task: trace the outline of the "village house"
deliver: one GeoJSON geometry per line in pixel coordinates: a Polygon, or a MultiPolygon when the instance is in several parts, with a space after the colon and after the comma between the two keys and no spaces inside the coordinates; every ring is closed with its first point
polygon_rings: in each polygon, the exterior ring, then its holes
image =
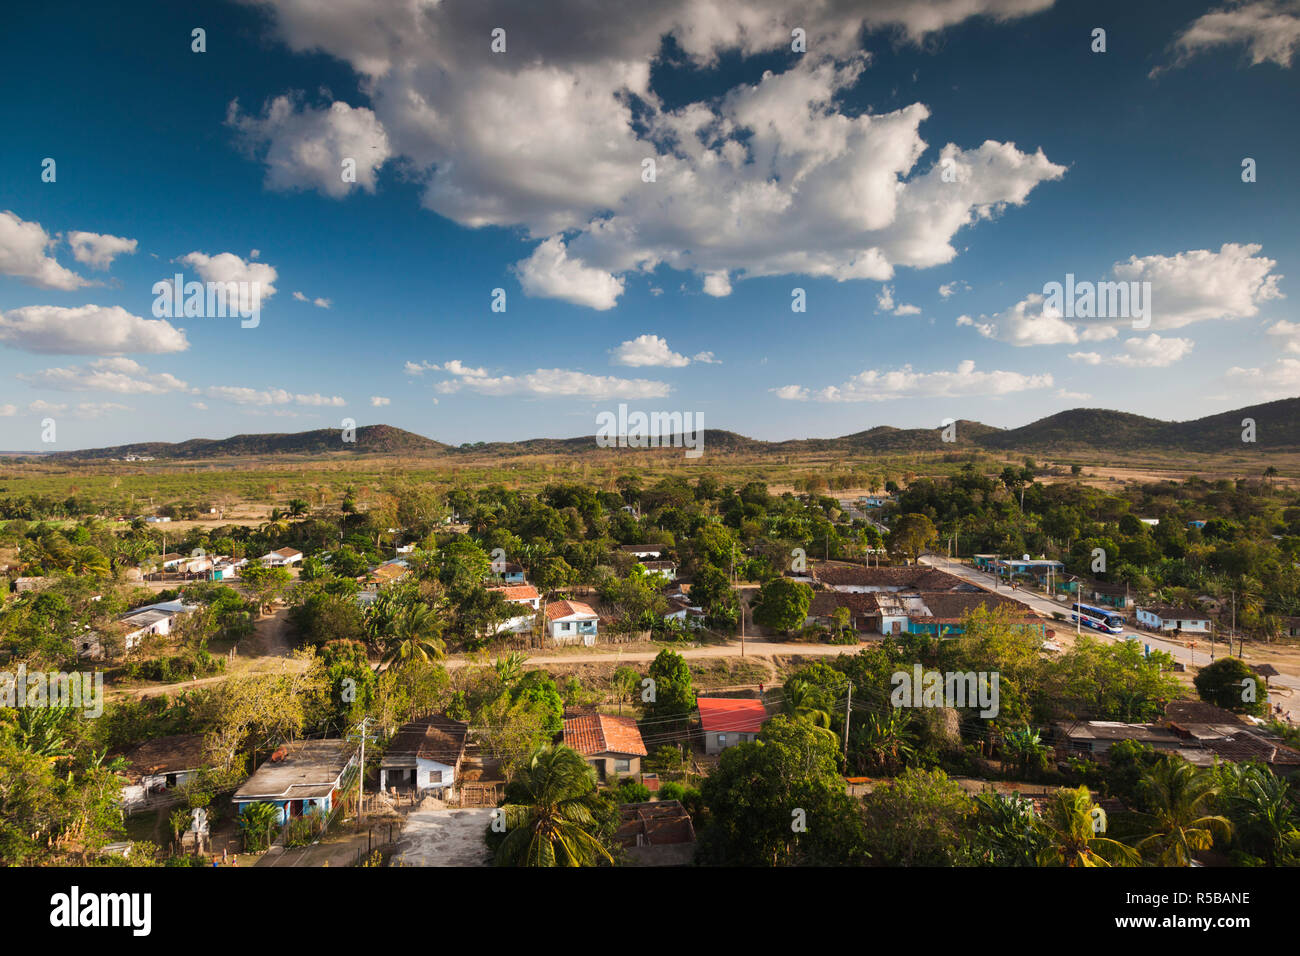
{"type": "Polygon", "coordinates": [[[677,570],[677,563],[669,560],[641,560],[640,564],[645,570],[648,576],[654,576],[670,582],[676,580],[677,570]]]}
{"type": "Polygon", "coordinates": [[[1091,581],[1084,584],[1083,589],[1086,596],[1084,600],[1100,606],[1114,608],[1121,611],[1128,610],[1134,606],[1134,599],[1130,594],[1127,585],[1091,581]]]}
{"type": "Polygon", "coordinates": [[[895,635],[906,633],[920,633],[949,637],[962,634],[965,615],[981,607],[991,610],[1005,609],[1012,612],[1017,620],[1041,624],[1039,617],[1026,612],[1025,606],[1009,598],[978,589],[943,591],[902,589],[865,592],[829,590],[814,592],[805,625],[834,626],[836,609],[843,607],[849,610],[849,627],[860,633],[895,635]]]}
{"type": "Polygon", "coordinates": [[[432,715],[403,724],[388,742],[381,760],[379,782],[380,791],[395,788],[401,791],[434,791],[449,792],[456,784],[464,755],[468,724],[440,715],[432,715]]]}
{"type": "Polygon", "coordinates": [[[146,804],[150,799],[165,796],[167,792],[195,780],[207,766],[203,736],[199,734],[184,734],[151,739],[137,745],[124,755],[127,765],[125,775],[127,782],[121,789],[122,805],[128,810],[146,804]]]}
{"type": "Polygon", "coordinates": [[[500,571],[490,571],[488,577],[484,580],[490,580],[499,584],[510,585],[521,585],[526,583],[525,570],[521,564],[507,561],[502,564],[500,571]]]}
{"type": "Polygon", "coordinates": [[[379,565],[356,579],[364,590],[377,591],[390,584],[403,580],[409,574],[409,569],[403,561],[393,561],[379,565]]]}
{"type": "Polygon", "coordinates": [[[1136,618],[1139,626],[1160,631],[1195,633],[1209,633],[1211,629],[1210,617],[1204,612],[1193,608],[1163,605],[1153,605],[1136,609],[1136,618]]]}
{"type": "Polygon", "coordinates": [[[688,628],[696,629],[705,627],[706,615],[702,608],[691,603],[688,597],[681,596],[668,596],[668,608],[663,615],[663,621],[675,621],[688,628]]]}
{"type": "Polygon", "coordinates": [[[1105,761],[1114,742],[1128,740],[1135,741],[1165,752],[1177,752],[1184,747],[1183,739],[1172,730],[1154,723],[1127,723],[1115,721],[1082,721],[1073,723],[1059,722],[1053,726],[1055,738],[1060,744],[1062,750],[1071,755],[1082,755],[1105,761]]]}
{"type": "Polygon", "coordinates": [[[287,567],[302,561],[303,556],[302,552],[292,548],[285,547],[267,553],[259,559],[264,566],[271,567],[287,567]]]}
{"type": "Polygon", "coordinates": [[[983,593],[983,589],[945,571],[922,565],[902,567],[870,567],[862,565],[819,564],[811,568],[810,577],[814,586],[843,593],[895,592],[905,590],[948,591],[968,591],[983,593]]]}
{"type": "Polygon", "coordinates": [[[751,698],[697,698],[697,707],[705,740],[705,752],[710,755],[717,754],[728,747],[755,741],[761,730],[762,724],[769,718],[762,700],[751,698]]]}
{"type": "Polygon", "coordinates": [[[295,740],[280,746],[235,793],[232,799],[239,814],[251,803],[269,802],[280,810],[280,824],[308,813],[331,813],[358,762],[357,746],[350,741],[337,739],[295,740]]]}
{"type": "Polygon", "coordinates": [[[590,606],[576,601],[562,600],[548,604],[545,609],[547,634],[556,644],[580,644],[591,646],[595,644],[598,636],[598,616],[590,606]]]}
{"type": "Polygon", "coordinates": [[[498,624],[496,630],[498,634],[506,632],[519,633],[527,632],[532,630],[537,612],[540,608],[540,594],[534,585],[524,585],[488,586],[487,591],[500,593],[506,601],[520,605],[521,609],[520,613],[498,624]],[[527,612],[522,611],[526,608],[527,612]]]}
{"type": "Polygon", "coordinates": [[[662,557],[665,552],[665,548],[659,545],[641,544],[634,544],[630,545],[622,545],[619,550],[624,554],[630,555],[634,556],[640,560],[649,559],[658,559],[662,557]]]}
{"type": "Polygon", "coordinates": [[[660,801],[623,804],[619,807],[621,821],[613,840],[624,849],[623,864],[630,866],[690,866],[695,856],[696,834],[689,814],[678,800],[660,800],[660,801]]]}
{"type": "Polygon", "coordinates": [[[639,775],[641,771],[641,759],[648,754],[634,718],[592,713],[565,716],[562,734],[562,743],[583,755],[596,770],[598,780],[602,782],[613,776],[639,775]]]}
{"type": "Polygon", "coordinates": [[[134,609],[121,616],[118,620],[126,629],[123,639],[123,647],[126,652],[132,650],[143,642],[147,637],[155,635],[164,636],[171,634],[179,615],[196,611],[198,605],[187,605],[178,600],[167,602],[161,602],[134,609]]]}

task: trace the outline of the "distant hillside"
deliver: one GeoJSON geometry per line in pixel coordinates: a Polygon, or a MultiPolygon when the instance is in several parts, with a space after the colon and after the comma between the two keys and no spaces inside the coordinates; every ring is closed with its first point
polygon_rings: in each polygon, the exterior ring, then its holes
{"type": "Polygon", "coordinates": [[[226,457],[259,457],[279,455],[302,455],[315,456],[333,453],[357,453],[403,455],[421,455],[445,450],[448,446],[405,430],[387,425],[358,426],[355,433],[355,443],[343,443],[340,428],[328,428],[296,433],[266,434],[243,434],[224,439],[191,439],[180,443],[146,442],[103,448],[51,454],[48,458],[89,460],[120,459],[130,456],[172,460],[192,460],[226,457]]]}
{"type": "Polygon", "coordinates": [[[1100,409],[1076,409],[1064,411],[1021,427],[986,434],[977,441],[983,447],[996,450],[1055,451],[1073,448],[1092,448],[1121,452],[1196,452],[1207,453],[1270,449],[1300,449],[1300,398],[1289,398],[1268,403],[1241,408],[1186,422],[1167,422],[1119,411],[1100,409]],[[1242,443],[1243,419],[1254,419],[1256,439],[1254,446],[1242,443]]]}
{"type": "MultiPolygon", "coordinates": [[[[1070,409],[1013,429],[1000,429],[972,420],[957,420],[954,443],[944,443],[940,427],[902,429],[883,425],[836,438],[766,442],[721,429],[705,429],[705,454],[780,455],[826,452],[861,454],[915,453],[978,448],[1004,452],[1061,452],[1079,448],[1116,452],[1229,453],[1242,450],[1300,449],[1300,398],[1290,398],[1229,411],[1187,422],[1166,422],[1125,412],[1103,409],[1070,409]],[[1256,444],[1242,445],[1242,420],[1248,418],[1255,420],[1256,444]]],[[[390,425],[359,426],[355,444],[344,445],[338,428],[286,434],[247,434],[219,440],[193,439],[178,443],[149,442],[41,456],[46,458],[76,460],[122,459],[128,456],[175,460],[286,455],[373,454],[404,456],[502,456],[592,454],[595,436],[531,439],[513,442],[480,442],[451,446],[390,425]]]]}

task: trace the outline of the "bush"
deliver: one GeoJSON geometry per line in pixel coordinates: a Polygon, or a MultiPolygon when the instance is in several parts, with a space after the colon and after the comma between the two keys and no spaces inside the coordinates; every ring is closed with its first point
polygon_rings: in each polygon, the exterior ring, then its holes
{"type": "Polygon", "coordinates": [[[666,782],[661,785],[656,796],[660,800],[682,800],[686,792],[685,786],[676,782],[666,782]]]}
{"type": "Polygon", "coordinates": [[[618,786],[615,793],[619,803],[630,803],[645,802],[650,799],[650,790],[644,785],[632,780],[623,780],[618,786]]]}

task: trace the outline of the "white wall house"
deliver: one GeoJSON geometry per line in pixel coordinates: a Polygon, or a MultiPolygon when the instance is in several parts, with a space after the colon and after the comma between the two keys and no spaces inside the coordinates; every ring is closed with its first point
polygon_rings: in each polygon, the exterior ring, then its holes
{"type": "Polygon", "coordinates": [[[1194,633],[1209,633],[1211,629],[1211,621],[1205,612],[1183,607],[1155,606],[1143,608],[1136,608],[1136,617],[1139,625],[1159,630],[1194,633]]]}
{"type": "Polygon", "coordinates": [[[131,611],[118,619],[128,628],[124,640],[124,649],[130,651],[140,644],[146,637],[153,635],[167,635],[171,633],[176,619],[181,613],[189,613],[197,608],[193,605],[186,605],[179,601],[172,601],[148,605],[131,611]]]}
{"type": "Polygon", "coordinates": [[[588,646],[596,644],[598,625],[598,617],[592,608],[580,602],[566,600],[549,603],[546,608],[547,634],[557,644],[582,644],[588,646]]]}
{"type": "Polygon", "coordinates": [[[285,547],[265,554],[260,559],[263,565],[271,567],[283,567],[301,562],[303,555],[299,550],[285,547]]]}
{"type": "Polygon", "coordinates": [[[500,634],[505,632],[522,633],[532,630],[537,612],[540,608],[540,595],[534,585],[506,585],[486,588],[487,590],[501,593],[506,600],[521,607],[517,615],[497,625],[496,633],[500,634]]]}

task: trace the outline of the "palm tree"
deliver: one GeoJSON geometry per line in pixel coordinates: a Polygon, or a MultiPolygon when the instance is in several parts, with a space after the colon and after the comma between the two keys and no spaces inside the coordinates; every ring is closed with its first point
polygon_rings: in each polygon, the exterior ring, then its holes
{"type": "Polygon", "coordinates": [[[394,619],[392,642],[384,658],[385,663],[415,659],[426,661],[440,659],[445,656],[445,644],[437,635],[441,625],[431,608],[421,601],[406,606],[394,619]]]}
{"type": "Polygon", "coordinates": [[[1049,845],[1038,853],[1038,865],[1045,866],[1088,867],[1137,866],[1141,855],[1129,845],[1103,836],[1106,828],[1106,813],[1094,803],[1086,786],[1075,789],[1060,789],[1053,794],[1042,814],[1041,821],[1049,845]]]}
{"type": "Polygon", "coordinates": [[[822,689],[802,679],[795,679],[787,687],[784,708],[787,713],[808,724],[821,735],[836,739],[832,726],[832,717],[826,705],[826,695],[822,689]]]}
{"type": "Polygon", "coordinates": [[[270,845],[272,829],[279,824],[281,812],[274,804],[263,802],[256,802],[245,805],[240,815],[245,828],[245,849],[251,852],[266,848],[270,845]]]}
{"type": "Polygon", "coordinates": [[[899,709],[891,708],[882,715],[870,714],[856,736],[859,743],[859,752],[869,765],[887,770],[905,765],[916,753],[909,714],[899,709]]]}
{"type": "Polygon", "coordinates": [[[288,513],[291,518],[299,518],[305,515],[309,506],[306,500],[299,498],[293,498],[288,503],[288,513]]]}
{"type": "Polygon", "coordinates": [[[497,658],[493,666],[499,680],[507,687],[512,687],[521,678],[523,671],[523,665],[527,659],[526,655],[515,650],[504,658],[497,658]]]}
{"type": "Polygon", "coordinates": [[[564,746],[543,746],[533,752],[526,767],[522,768],[511,783],[503,811],[507,834],[496,850],[495,863],[501,866],[592,866],[602,861],[613,863],[611,855],[596,833],[597,821],[593,811],[598,801],[595,772],[580,754],[564,746]]]}
{"type": "Polygon", "coordinates": [[[1221,791],[1213,775],[1185,761],[1166,760],[1156,765],[1139,782],[1138,791],[1151,810],[1140,814],[1150,833],[1136,844],[1138,849],[1154,858],[1160,866],[1189,866],[1194,852],[1211,849],[1216,836],[1228,837],[1233,828],[1227,817],[1209,812],[1221,791]]]}
{"type": "Polygon", "coordinates": [[[1235,828],[1237,840],[1245,849],[1260,856],[1270,865],[1279,865],[1289,856],[1300,851],[1300,814],[1289,797],[1287,784],[1265,768],[1256,765],[1226,764],[1220,769],[1229,775],[1231,781],[1224,788],[1227,794],[1226,801],[1229,817],[1237,821],[1235,828]]]}
{"type": "Polygon", "coordinates": [[[67,570],[74,575],[100,577],[107,576],[110,572],[110,566],[107,557],[97,548],[91,545],[76,547],[70,555],[67,570]]]}

